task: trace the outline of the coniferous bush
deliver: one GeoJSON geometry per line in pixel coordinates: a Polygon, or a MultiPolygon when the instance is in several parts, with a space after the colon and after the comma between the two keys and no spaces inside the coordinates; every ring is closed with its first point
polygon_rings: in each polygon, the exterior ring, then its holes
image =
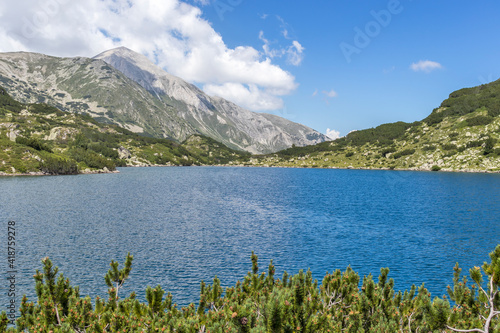
{"type": "MultiPolygon", "coordinates": [[[[196,333],[203,332],[275,332],[279,333],[346,332],[356,333],[361,332],[407,333],[422,332],[477,332],[488,333],[500,331],[500,244],[490,255],[490,263],[469,270],[470,280],[462,275],[458,263],[454,268],[453,285],[448,288],[448,297],[431,299],[431,294],[423,285],[418,288],[414,285],[404,292],[396,292],[388,268],[382,268],[376,281],[371,274],[362,278],[349,267],[344,271],[337,270],[326,274],[320,284],[312,278],[312,273],[301,271],[292,277],[285,271],[281,277],[275,277],[275,269],[272,260],[264,273],[259,270],[258,259],[255,253],[251,254],[252,270],[232,287],[223,288],[219,279],[215,277],[211,284],[201,282],[198,306],[191,304],[180,309],[173,302],[172,295],[166,292],[159,286],[146,288],[145,296],[146,302],[140,302],[134,292],[127,296],[121,295],[119,291],[129,278],[132,267],[133,258],[129,253],[122,268],[114,260],[104,279],[109,288],[107,299],[84,297],[80,296],[78,287],[73,287],[48,258],[42,260],[43,270],[34,274],[37,302],[31,302],[24,296],[16,329],[20,332],[190,332],[196,333]]],[[[4,312],[0,316],[0,330],[5,331],[8,322],[4,312]]]]}
{"type": "Polygon", "coordinates": [[[15,139],[16,143],[28,146],[38,151],[46,151],[51,153],[52,149],[47,144],[36,138],[31,137],[29,138],[19,136],[15,139]]]}
{"type": "Polygon", "coordinates": [[[484,116],[480,115],[466,120],[466,122],[468,125],[469,126],[476,126],[487,125],[493,122],[494,118],[490,116],[484,116]]]}
{"type": "Polygon", "coordinates": [[[78,174],[78,167],[75,161],[70,159],[54,156],[44,156],[40,166],[40,169],[43,173],[51,175],[71,175],[78,174]]]}
{"type": "Polygon", "coordinates": [[[396,159],[397,159],[401,157],[411,155],[415,153],[415,149],[405,149],[405,150],[398,152],[392,155],[393,158],[396,159]]]}
{"type": "Polygon", "coordinates": [[[0,109],[4,109],[15,113],[19,113],[23,108],[22,104],[18,102],[11,98],[4,88],[0,87],[0,109]]]}
{"type": "Polygon", "coordinates": [[[485,141],[484,145],[484,149],[483,154],[485,155],[489,155],[494,153],[494,147],[496,143],[496,139],[490,137],[485,141]]]}
{"type": "Polygon", "coordinates": [[[106,168],[111,171],[115,171],[116,167],[115,163],[111,160],[91,150],[80,148],[74,148],[69,151],[69,155],[73,158],[78,162],[82,162],[90,168],[101,169],[106,168]]]}

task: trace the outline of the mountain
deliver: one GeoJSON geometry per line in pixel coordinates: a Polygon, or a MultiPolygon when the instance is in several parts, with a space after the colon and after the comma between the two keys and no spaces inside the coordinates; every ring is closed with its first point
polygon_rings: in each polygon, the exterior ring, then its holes
{"type": "Polygon", "coordinates": [[[119,48],[102,53],[93,59],[80,57],[74,58],[60,58],[34,53],[0,53],[0,84],[16,99],[23,103],[47,103],[63,111],[88,114],[100,122],[119,125],[131,131],[159,138],[170,138],[180,142],[195,134],[210,137],[234,149],[244,150],[254,153],[267,153],[287,148],[293,145],[300,146],[326,141],[327,137],[307,127],[276,116],[251,112],[223,99],[210,97],[193,85],[167,73],[149,61],[146,57],[125,48],[119,48]]]}
{"type": "Polygon", "coordinates": [[[260,157],[254,157],[242,164],[249,165],[299,167],[389,169],[463,171],[477,171],[500,172],[500,80],[488,84],[459,90],[451,93],[449,97],[425,119],[412,123],[399,122],[380,125],[374,128],[352,132],[343,138],[305,147],[297,147],[260,157]]]}
{"type": "Polygon", "coordinates": [[[4,89],[0,87],[0,175],[19,174],[74,174],[82,172],[101,172],[112,171],[118,166],[185,165],[202,165],[225,164],[232,160],[244,158],[250,154],[230,149],[210,138],[193,135],[181,144],[171,140],[147,137],[136,134],[116,125],[99,123],[89,116],[65,112],[46,104],[22,104],[11,98],[4,89]]]}
{"type": "Polygon", "coordinates": [[[296,145],[303,146],[326,141],[327,137],[307,127],[273,115],[252,112],[242,108],[222,98],[208,96],[197,87],[179,78],[169,74],[145,57],[124,47],[115,49],[104,52],[93,58],[102,60],[122,72],[129,78],[138,83],[149,92],[167,105],[174,105],[178,115],[200,133],[213,138],[231,147],[242,149],[255,153],[260,153],[266,151],[276,151],[296,145]]]}
{"type": "Polygon", "coordinates": [[[23,103],[46,103],[64,111],[76,113],[87,113],[101,122],[117,124],[132,131],[159,137],[174,138],[176,133],[185,133],[186,137],[194,132],[190,126],[175,116],[175,110],[168,108],[154,98],[139,85],[102,61],[85,58],[59,58],[33,53],[0,53],[0,83],[12,97],[23,103]]]}

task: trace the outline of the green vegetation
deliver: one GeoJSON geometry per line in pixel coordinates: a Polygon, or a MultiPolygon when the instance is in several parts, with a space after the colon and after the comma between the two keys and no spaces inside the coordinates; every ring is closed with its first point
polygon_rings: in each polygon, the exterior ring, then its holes
{"type": "Polygon", "coordinates": [[[22,104],[12,99],[7,93],[4,88],[0,87],[0,115],[3,115],[9,111],[16,112],[20,112],[22,109],[22,104]]]}
{"type": "Polygon", "coordinates": [[[15,101],[0,86],[0,174],[76,174],[82,172],[103,172],[114,171],[117,166],[126,166],[167,165],[172,166],[225,164],[234,159],[243,158],[249,154],[230,149],[214,140],[200,136],[192,136],[182,144],[171,140],[154,138],[142,136],[115,125],[107,125],[101,124],[87,114],[71,114],[45,104],[34,104],[24,105],[15,101]]]}
{"type": "Polygon", "coordinates": [[[401,157],[410,155],[414,154],[416,150],[414,149],[406,149],[392,155],[393,158],[396,159],[400,158],[401,157]]]}
{"type": "Polygon", "coordinates": [[[351,132],[346,137],[312,146],[302,147],[295,147],[272,154],[256,156],[244,161],[239,161],[241,165],[256,166],[306,167],[335,168],[402,169],[417,170],[432,170],[437,168],[444,171],[479,171],[500,172],[500,80],[495,82],[475,88],[463,89],[453,93],[428,118],[412,123],[399,122],[381,125],[375,128],[351,132]]]}
{"type": "Polygon", "coordinates": [[[146,288],[146,303],[139,302],[134,291],[128,297],[120,298],[119,291],[128,279],[132,268],[133,257],[128,253],[122,269],[114,260],[105,278],[108,289],[108,300],[97,297],[93,302],[90,297],[80,297],[79,288],[71,286],[70,281],[62,275],[47,257],[42,260],[43,272],[37,270],[34,276],[37,302],[30,302],[24,295],[16,328],[7,328],[9,321],[4,311],[0,316],[0,331],[15,332],[173,332],[235,332],[309,333],[316,332],[436,332],[500,332],[500,299],[499,295],[500,277],[500,244],[490,255],[491,262],[468,270],[471,284],[458,265],[454,266],[453,287],[448,287],[448,296],[432,298],[424,285],[418,288],[414,285],[403,293],[394,291],[394,280],[389,277],[389,268],[381,268],[377,282],[371,274],[362,279],[349,266],[344,272],[337,270],[324,276],[320,286],[309,271],[290,276],[285,271],[281,278],[275,277],[275,269],[272,259],[266,272],[259,272],[257,255],[251,253],[252,271],[234,285],[223,289],[217,276],[211,285],[201,282],[199,303],[178,309],[169,292],[166,296],[161,286],[146,288]]]}
{"type": "Polygon", "coordinates": [[[201,165],[271,166],[288,167],[394,169],[460,171],[477,171],[500,172],[500,80],[480,87],[464,89],[455,92],[425,119],[412,123],[399,122],[381,125],[375,128],[351,132],[345,137],[311,146],[291,148],[268,155],[252,155],[230,149],[210,138],[194,135],[180,143],[170,140],[142,136],[117,126],[99,123],[82,111],[81,115],[66,113],[45,104],[23,105],[11,99],[4,90],[0,91],[0,173],[46,173],[55,174],[61,170],[72,174],[76,163],[78,171],[95,172],[102,170],[112,171],[118,166],[140,166],[157,165],[178,166],[201,165]]]}
{"type": "Polygon", "coordinates": [[[21,145],[24,145],[32,148],[38,151],[46,151],[50,153],[52,153],[52,151],[50,147],[45,143],[41,142],[40,140],[36,138],[16,137],[15,142],[21,145]]]}
{"type": "Polygon", "coordinates": [[[195,154],[204,164],[212,164],[225,165],[236,159],[245,159],[249,157],[251,153],[237,151],[236,152],[213,139],[208,137],[198,136],[191,136],[182,143],[183,147],[195,154]]]}
{"type": "Polygon", "coordinates": [[[340,139],[338,140],[343,141],[347,144],[354,146],[360,147],[368,143],[382,146],[387,145],[391,145],[395,139],[401,138],[412,125],[407,123],[401,122],[395,122],[397,123],[384,124],[372,129],[357,131],[351,133],[346,136],[345,139],[340,139]]]}
{"type": "Polygon", "coordinates": [[[487,117],[483,116],[475,117],[470,120],[469,126],[481,125],[486,125],[495,117],[500,116],[500,80],[487,84],[472,88],[467,88],[456,91],[451,94],[447,100],[443,101],[440,108],[433,111],[434,112],[423,121],[430,125],[440,123],[447,117],[458,117],[470,114],[481,108],[487,110],[487,117]]]}

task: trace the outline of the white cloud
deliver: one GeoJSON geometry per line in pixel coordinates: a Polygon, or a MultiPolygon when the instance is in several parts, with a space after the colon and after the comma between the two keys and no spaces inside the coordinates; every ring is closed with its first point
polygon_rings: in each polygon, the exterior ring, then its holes
{"type": "Polygon", "coordinates": [[[331,140],[335,140],[339,138],[340,138],[340,132],[333,129],[327,128],[326,132],[326,136],[328,136],[331,140]]]}
{"type": "MultiPolygon", "coordinates": [[[[120,46],[124,46],[144,54],[171,73],[193,83],[197,83],[204,87],[208,93],[215,93],[253,110],[272,110],[283,105],[282,96],[289,94],[297,87],[294,76],[272,62],[272,52],[283,52],[279,49],[274,51],[270,48],[261,52],[250,46],[241,45],[231,49],[225,44],[221,35],[214,30],[210,23],[203,18],[201,8],[176,0],[88,0],[84,2],[65,0],[24,0],[20,2],[12,2],[7,6],[0,5],[0,20],[5,30],[0,30],[0,52],[25,50],[59,56],[93,56],[105,50],[120,46]]],[[[286,55],[291,64],[301,64],[304,48],[298,43],[293,42],[281,56],[286,55]]],[[[201,4],[208,4],[209,0],[196,0],[201,4]]]]}
{"type": "Polygon", "coordinates": [[[283,56],[286,52],[283,48],[277,49],[272,49],[271,44],[272,44],[269,40],[264,37],[264,32],[260,31],[259,35],[259,39],[264,42],[263,49],[266,56],[272,59],[277,57],[279,58],[283,56]]]}
{"type": "Polygon", "coordinates": [[[25,51],[26,47],[21,43],[7,34],[7,33],[1,26],[0,28],[0,40],[1,45],[0,47],[6,50],[14,50],[25,51]]]}
{"type": "Polygon", "coordinates": [[[297,41],[293,41],[292,46],[289,47],[287,51],[287,59],[288,63],[295,66],[299,66],[302,62],[304,57],[303,53],[304,51],[304,47],[297,41]]]}
{"type": "Polygon", "coordinates": [[[410,66],[411,69],[416,72],[421,71],[428,73],[429,73],[434,70],[443,68],[442,67],[440,63],[428,60],[422,60],[416,63],[412,63],[410,66]]]}
{"type": "MultiPolygon", "coordinates": [[[[305,48],[296,40],[292,41],[291,45],[284,47],[280,45],[278,41],[271,41],[266,38],[263,31],[260,31],[259,35],[259,39],[264,42],[263,49],[266,56],[272,59],[285,57],[287,64],[295,66],[300,66],[304,58],[304,52],[305,48]],[[273,48],[272,46],[273,44],[279,44],[273,48]]],[[[281,34],[287,41],[292,39],[289,35],[288,25],[280,16],[275,16],[280,23],[281,34]]]]}
{"type": "Polygon", "coordinates": [[[304,52],[305,48],[297,41],[293,41],[291,45],[287,48],[280,47],[276,48],[272,48],[271,45],[278,42],[271,42],[265,38],[263,30],[259,34],[259,39],[264,42],[263,49],[265,55],[271,59],[276,58],[280,58],[286,55],[287,63],[294,66],[298,66],[302,63],[304,56],[304,52]]]}
{"type": "Polygon", "coordinates": [[[210,0],[194,0],[195,2],[195,3],[205,6],[210,4],[210,0]]]}
{"type": "Polygon", "coordinates": [[[210,95],[223,97],[239,105],[246,105],[249,109],[257,111],[272,110],[282,109],[284,105],[282,99],[273,94],[268,91],[260,89],[255,84],[245,85],[237,83],[226,83],[221,85],[216,85],[210,84],[203,87],[204,90],[210,95]]]}
{"type": "Polygon", "coordinates": [[[327,91],[323,91],[322,93],[328,98],[334,98],[338,96],[338,93],[332,89],[333,90],[327,91]]]}
{"type": "Polygon", "coordinates": [[[276,16],[277,20],[280,21],[281,32],[284,38],[288,39],[292,39],[293,38],[289,36],[290,32],[289,31],[290,27],[288,23],[282,18],[280,16],[276,16]]]}
{"type": "MultiPolygon", "coordinates": [[[[332,89],[329,91],[324,90],[320,92],[323,95],[322,99],[325,103],[327,105],[331,104],[330,103],[330,99],[332,99],[338,97],[338,93],[334,90],[332,89]]],[[[318,96],[319,92],[317,88],[312,95],[313,98],[317,96],[318,96]]]]}

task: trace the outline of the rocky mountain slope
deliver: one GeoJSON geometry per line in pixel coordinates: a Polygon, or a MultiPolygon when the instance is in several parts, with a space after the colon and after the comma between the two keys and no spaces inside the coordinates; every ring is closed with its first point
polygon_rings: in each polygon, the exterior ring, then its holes
{"type": "Polygon", "coordinates": [[[401,122],[386,124],[374,128],[353,132],[341,139],[316,145],[288,149],[277,153],[259,157],[253,157],[244,165],[265,166],[343,168],[390,169],[461,171],[479,171],[500,172],[500,80],[485,85],[456,91],[425,119],[410,124],[401,122]]]}
{"type": "Polygon", "coordinates": [[[100,123],[88,116],[64,112],[45,104],[22,104],[12,99],[4,89],[0,87],[0,175],[19,174],[74,174],[84,172],[104,172],[113,171],[117,166],[188,165],[202,165],[225,164],[232,160],[243,158],[250,154],[230,149],[210,138],[194,135],[181,144],[167,139],[159,139],[141,136],[116,125],[100,123]]]}
{"type": "Polygon", "coordinates": [[[251,112],[221,98],[209,96],[195,86],[179,78],[169,74],[159,67],[150,62],[146,57],[123,47],[102,53],[94,58],[106,62],[123,73],[129,78],[136,82],[167,105],[173,105],[177,111],[177,115],[187,122],[200,133],[213,138],[231,147],[244,149],[254,153],[259,153],[267,151],[276,151],[296,145],[301,146],[319,143],[328,140],[325,136],[307,127],[273,115],[251,112]]]}
{"type": "Polygon", "coordinates": [[[232,148],[257,153],[267,153],[290,147],[294,144],[300,146],[322,142],[327,139],[324,135],[304,126],[279,117],[251,112],[223,99],[210,97],[194,86],[167,73],[149,61],[146,57],[124,48],[120,48],[105,52],[93,59],[85,58],[60,58],[31,53],[0,53],[0,84],[15,98],[23,103],[46,103],[64,111],[76,113],[87,113],[100,122],[119,125],[134,132],[161,138],[170,138],[181,142],[195,133],[210,137],[232,148]]]}
{"type": "Polygon", "coordinates": [[[76,113],[87,113],[101,122],[117,124],[134,132],[144,133],[161,137],[173,137],[178,133],[193,133],[193,129],[187,124],[176,117],[173,109],[166,108],[163,104],[152,98],[142,87],[102,61],[85,58],[59,58],[33,53],[0,53],[0,83],[12,97],[23,103],[46,103],[64,111],[76,113]]]}

